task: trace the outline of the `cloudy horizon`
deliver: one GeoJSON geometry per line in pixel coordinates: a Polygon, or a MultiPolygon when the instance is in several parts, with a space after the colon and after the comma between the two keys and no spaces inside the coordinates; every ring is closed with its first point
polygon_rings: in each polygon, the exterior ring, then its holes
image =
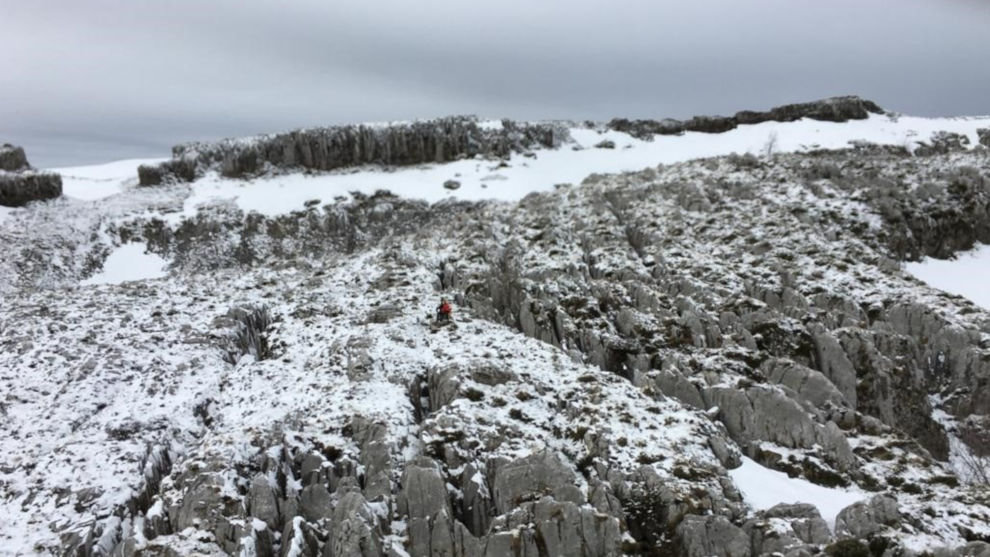
{"type": "Polygon", "coordinates": [[[33,164],[43,167],[102,162],[124,158],[166,156],[174,143],[340,123],[415,119],[457,114],[524,119],[609,119],[616,116],[685,118],[697,114],[726,114],[843,94],[858,94],[894,111],[923,116],[990,114],[990,75],[983,60],[990,49],[990,4],[974,0],[922,1],[855,1],[762,0],[744,3],[717,0],[683,3],[630,0],[608,6],[590,1],[533,3],[514,0],[485,5],[440,0],[426,5],[391,0],[358,4],[336,4],[311,0],[289,2],[220,0],[203,5],[189,0],[149,3],[117,0],[57,1],[8,5],[0,25],[0,48],[9,58],[0,76],[0,140],[24,145],[33,164]]]}

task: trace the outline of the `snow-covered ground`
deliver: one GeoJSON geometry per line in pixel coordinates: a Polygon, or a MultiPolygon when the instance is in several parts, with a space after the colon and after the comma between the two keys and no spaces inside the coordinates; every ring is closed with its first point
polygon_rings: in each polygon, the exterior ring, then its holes
{"type": "Polygon", "coordinates": [[[990,290],[987,280],[990,275],[990,245],[981,245],[971,251],[957,254],[955,259],[945,260],[927,258],[920,262],[910,262],[905,264],[905,270],[917,278],[938,289],[965,297],[986,310],[990,310],[990,290]]]}
{"type": "Polygon", "coordinates": [[[0,224],[11,214],[16,210],[13,208],[0,206],[0,224]]]}
{"type": "Polygon", "coordinates": [[[132,243],[120,246],[109,255],[105,261],[101,271],[80,283],[82,285],[113,284],[119,284],[123,282],[159,278],[167,274],[166,267],[168,262],[157,254],[146,253],[144,244],[132,243]]]}
{"type": "Polygon", "coordinates": [[[62,175],[63,187],[63,194],[68,197],[83,200],[98,200],[122,192],[128,186],[137,185],[137,167],[143,164],[155,165],[167,159],[128,159],[97,165],[50,169],[62,175]]]}
{"type": "Polygon", "coordinates": [[[787,474],[764,467],[747,457],[743,457],[741,466],[728,472],[730,476],[740,491],[746,503],[757,510],[766,510],[778,504],[807,503],[817,507],[830,528],[834,530],[836,517],[843,508],[866,498],[864,494],[858,492],[820,486],[799,478],[789,478],[787,474]]]}
{"type": "MultiPolygon", "coordinates": [[[[466,318],[458,335],[431,334],[421,321],[432,309],[438,252],[403,246],[393,270],[406,284],[384,292],[374,285],[388,277],[372,254],[329,263],[317,274],[268,269],[191,278],[176,276],[152,284],[122,283],[166,276],[166,261],[133,243],[112,250],[101,271],[81,284],[99,285],[49,299],[45,293],[8,305],[9,319],[21,328],[6,341],[22,353],[0,350],[0,361],[20,373],[0,378],[9,394],[8,463],[38,462],[23,473],[0,475],[0,487],[9,484],[14,504],[0,510],[0,540],[28,555],[36,543],[56,544],[56,533],[69,524],[84,524],[87,514],[70,512],[72,498],[82,501],[93,494],[69,491],[75,485],[97,486],[95,509],[111,509],[130,498],[140,479],[135,473],[147,447],[135,432],[161,431],[161,442],[180,453],[213,434],[218,447],[254,447],[249,442],[276,422],[295,423],[293,416],[309,416],[299,428],[328,447],[352,443],[337,431],[354,413],[386,421],[399,461],[419,453],[442,429],[442,417],[462,428],[496,418],[494,427],[470,433],[483,439],[506,437],[498,456],[514,458],[541,447],[581,456],[584,442],[546,433],[571,427],[615,437],[613,462],[630,470],[653,451],[710,461],[705,418],[672,402],[655,403],[623,380],[559,356],[537,340],[520,337],[515,330],[477,318],[466,318]],[[460,398],[442,409],[415,436],[407,380],[423,370],[502,360],[522,381],[476,389],[488,400],[513,401],[496,409],[460,398]],[[293,349],[284,358],[257,362],[247,356],[232,367],[221,361],[210,341],[228,307],[247,302],[269,305],[280,319],[272,335],[293,349]],[[345,381],[354,340],[367,339],[372,364],[361,381],[345,381]],[[214,396],[216,431],[210,434],[195,418],[194,406],[214,396]],[[401,308],[388,323],[369,322],[366,314],[392,302],[401,308]],[[70,498],[34,504],[33,487],[70,498]],[[562,401],[582,410],[577,418],[566,418],[558,407],[562,401]],[[58,316],[41,313],[50,300],[57,300],[58,316]],[[579,386],[594,378],[593,400],[579,386]],[[512,411],[523,411],[524,422],[512,417],[512,411]]],[[[217,199],[234,199],[240,208],[273,216],[302,208],[306,201],[386,189],[402,196],[436,201],[447,198],[517,200],[560,183],[580,183],[588,174],[624,171],[735,152],[762,154],[772,137],[776,152],[846,147],[852,139],[909,147],[940,129],[966,134],[975,143],[975,129],[990,126],[990,119],[873,118],[840,124],[812,121],[744,126],[723,134],[690,133],[641,141],[621,132],[571,129],[576,144],[535,152],[535,158],[516,154],[500,169],[498,161],[470,160],[395,169],[367,168],[320,174],[296,173],[250,180],[228,180],[211,173],[188,187],[135,189],[137,165],[160,160],[129,160],[97,166],[61,169],[67,200],[38,205],[58,216],[79,213],[108,224],[140,210],[172,220],[195,215],[197,205],[217,199]],[[441,186],[449,178],[462,182],[453,192],[441,186]],[[594,148],[603,139],[615,142],[615,149],[594,148]]],[[[755,510],[798,501],[814,504],[832,528],[839,510],[866,497],[863,493],[822,487],[766,468],[748,459],[729,475],[755,510]]],[[[929,261],[907,270],[936,287],[960,293],[990,308],[990,299],[978,300],[980,278],[990,271],[990,250],[984,247],[976,264],[963,256],[952,262],[929,261]],[[955,291],[940,280],[966,278],[966,291],[955,291]]],[[[0,208],[0,224],[11,230],[25,222],[41,210],[0,208]]],[[[651,464],[670,482],[676,458],[651,464]]]]}

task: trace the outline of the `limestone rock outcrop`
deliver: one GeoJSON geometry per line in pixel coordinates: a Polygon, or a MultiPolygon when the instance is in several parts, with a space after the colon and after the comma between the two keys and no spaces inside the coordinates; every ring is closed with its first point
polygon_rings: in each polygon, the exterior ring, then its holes
{"type": "Polygon", "coordinates": [[[61,176],[56,173],[35,170],[30,167],[23,148],[4,143],[0,148],[0,206],[19,207],[32,201],[52,199],[62,196],[62,183],[61,176]]]}

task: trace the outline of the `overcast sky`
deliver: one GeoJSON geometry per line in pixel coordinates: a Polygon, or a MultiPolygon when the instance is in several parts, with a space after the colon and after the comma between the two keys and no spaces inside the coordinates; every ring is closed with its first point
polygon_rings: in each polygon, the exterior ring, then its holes
{"type": "Polygon", "coordinates": [[[42,0],[34,2],[3,1],[0,14],[0,140],[24,145],[33,164],[42,167],[166,155],[176,142],[278,131],[303,126],[468,114],[526,119],[608,119],[615,116],[684,118],[695,114],[726,113],[850,93],[870,98],[889,110],[920,115],[990,114],[990,2],[983,0],[635,0],[362,1],[310,0],[42,0]]]}

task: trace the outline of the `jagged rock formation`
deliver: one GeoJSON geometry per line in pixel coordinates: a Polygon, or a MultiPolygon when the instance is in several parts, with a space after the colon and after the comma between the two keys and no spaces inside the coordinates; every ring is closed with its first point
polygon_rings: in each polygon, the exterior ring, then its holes
{"type": "Polygon", "coordinates": [[[148,186],[172,181],[189,182],[210,169],[217,169],[224,177],[239,177],[256,175],[270,169],[302,168],[322,171],[371,164],[401,166],[432,162],[445,162],[477,156],[501,157],[539,147],[557,147],[568,137],[564,125],[554,123],[538,124],[503,120],[497,126],[485,125],[470,117],[449,117],[428,121],[378,126],[369,125],[314,128],[252,138],[227,140],[214,143],[189,143],[173,147],[173,159],[158,166],[143,166],[138,169],[141,185],[148,186]]]}
{"type": "MultiPolygon", "coordinates": [[[[307,169],[324,171],[370,164],[401,166],[433,162],[443,162],[478,156],[503,158],[514,152],[519,153],[538,147],[558,147],[567,137],[566,122],[528,123],[503,120],[494,126],[471,117],[451,117],[428,121],[372,126],[341,126],[298,130],[286,133],[208,143],[190,143],[174,146],[171,160],[156,166],[141,166],[138,170],[141,185],[148,186],[174,182],[190,182],[212,169],[227,177],[253,176],[274,170],[307,169]]],[[[656,134],[678,134],[688,131],[719,133],[733,129],[739,125],[770,121],[787,122],[805,118],[837,122],[866,118],[871,114],[884,112],[875,103],[852,96],[777,107],[765,112],[743,111],[732,117],[698,116],[684,122],[670,119],[660,121],[615,119],[608,124],[609,128],[647,139],[656,134]]],[[[615,148],[606,141],[597,146],[601,148],[615,148]]]]}
{"type": "Polygon", "coordinates": [[[16,172],[29,169],[30,168],[23,148],[5,143],[0,148],[0,170],[11,172],[16,172]]]}
{"type": "Polygon", "coordinates": [[[882,114],[883,110],[876,103],[853,96],[842,96],[812,102],[787,105],[773,108],[768,111],[741,111],[730,117],[720,116],[699,116],[683,121],[671,119],[655,120],[632,120],[617,118],[609,122],[609,128],[624,132],[641,139],[650,139],[654,135],[675,135],[690,131],[709,133],[721,133],[735,128],[739,125],[754,124],[770,121],[789,122],[805,118],[833,122],[843,122],[856,119],[865,119],[871,114],[882,114]]]}
{"type": "Polygon", "coordinates": [[[900,271],[898,260],[951,253],[990,239],[990,155],[941,133],[923,156],[872,147],[771,157],[721,157],[589,179],[514,203],[410,201],[380,191],[269,218],[225,201],[203,204],[194,217],[171,222],[150,210],[173,206],[189,186],[136,189],[132,211],[119,215],[113,205],[65,224],[61,207],[39,207],[34,217],[52,236],[4,235],[12,255],[0,270],[17,291],[0,306],[0,366],[7,428],[0,491],[10,528],[34,532],[38,552],[83,555],[419,556],[582,555],[804,555],[851,552],[909,556],[923,550],[979,556],[990,536],[990,499],[948,460],[981,436],[960,434],[990,417],[988,314],[964,300],[933,291],[900,271]],[[144,241],[173,265],[167,280],[92,288],[70,288],[88,271],[62,262],[100,254],[68,240],[103,236],[144,241]],[[864,500],[829,516],[809,504],[783,504],[755,512],[731,473],[749,460],[819,485],[860,489],[864,500]],[[432,332],[425,322],[440,294],[454,299],[456,327],[432,332]]]}
{"type": "Polygon", "coordinates": [[[31,201],[58,198],[62,192],[62,186],[61,177],[55,173],[34,171],[29,165],[23,148],[4,143],[0,148],[0,206],[17,207],[23,206],[31,201]]]}

